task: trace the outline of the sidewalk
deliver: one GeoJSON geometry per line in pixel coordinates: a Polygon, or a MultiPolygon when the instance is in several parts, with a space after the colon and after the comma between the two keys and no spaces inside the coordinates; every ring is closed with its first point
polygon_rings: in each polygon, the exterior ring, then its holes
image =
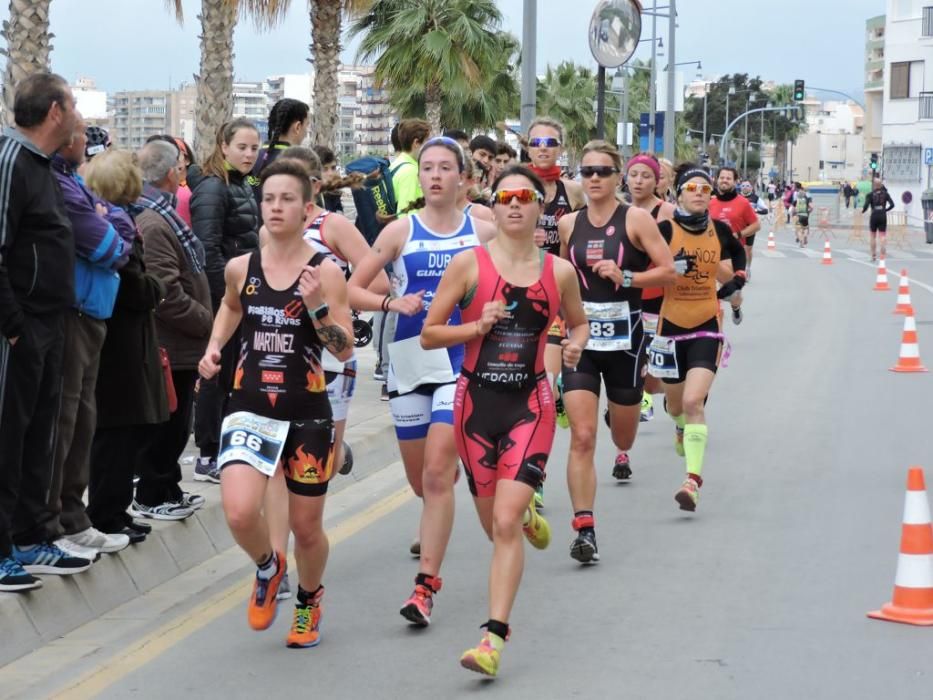
{"type": "MultiPolygon", "coordinates": [[[[125,603],[234,546],[222,512],[219,486],[191,480],[197,450],[191,442],[183,458],[183,489],[204,495],[207,502],[195,515],[182,522],[147,521],[154,529],[146,541],[115,554],[105,554],[86,572],[72,576],[42,576],[43,588],[27,593],[0,593],[0,628],[4,633],[4,642],[0,649],[0,667],[125,603]]],[[[349,413],[346,440],[353,448],[355,467],[349,476],[336,476],[329,489],[330,494],[338,493],[397,460],[398,452],[388,403],[380,400],[381,384],[371,379],[376,353],[371,345],[357,351],[359,373],[355,394],[349,413]]]]}

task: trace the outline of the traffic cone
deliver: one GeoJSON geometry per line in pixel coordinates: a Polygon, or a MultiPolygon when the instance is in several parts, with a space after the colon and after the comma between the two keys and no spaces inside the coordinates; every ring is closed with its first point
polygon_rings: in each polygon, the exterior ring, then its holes
{"type": "Polygon", "coordinates": [[[832,257],[831,248],[829,240],[825,241],[822,263],[824,265],[833,265],[832,257]]]}
{"type": "Polygon", "coordinates": [[[873,288],[874,291],[889,291],[890,287],[888,284],[885,257],[880,257],[875,285],[873,288]]]}
{"type": "Polygon", "coordinates": [[[871,618],[916,625],[933,626],[933,529],[922,469],[917,466],[909,469],[899,554],[892,601],[886,604],[879,610],[866,613],[871,618]]]}
{"type": "Polygon", "coordinates": [[[892,313],[905,315],[909,312],[912,312],[912,305],[909,290],[909,282],[906,270],[902,270],[901,273],[896,308],[892,313]]]}
{"type": "Polygon", "coordinates": [[[899,359],[894,367],[890,368],[890,371],[908,373],[926,372],[928,371],[921,363],[913,308],[909,308],[904,320],[904,325],[899,359]]]}
{"type": "Polygon", "coordinates": [[[776,250],[776,243],[773,231],[770,231],[768,237],[767,249],[772,251],[776,250]]]}

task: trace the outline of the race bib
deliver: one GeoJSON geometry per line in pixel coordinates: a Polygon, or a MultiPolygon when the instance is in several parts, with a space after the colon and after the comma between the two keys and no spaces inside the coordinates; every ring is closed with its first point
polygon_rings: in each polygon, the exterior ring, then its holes
{"type": "Polygon", "coordinates": [[[225,417],[222,424],[220,449],[217,462],[221,467],[232,462],[246,463],[269,477],[273,476],[284,449],[285,442],[290,428],[290,422],[266,418],[247,412],[236,412],[225,417]]]}
{"type": "Polygon", "coordinates": [[[679,377],[679,371],[676,354],[676,343],[674,339],[656,335],[649,347],[648,372],[651,376],[662,379],[675,379],[679,377]]]}
{"type": "Polygon", "coordinates": [[[448,351],[444,349],[425,350],[421,347],[419,335],[407,339],[390,343],[388,347],[391,366],[396,384],[396,390],[401,394],[408,393],[419,386],[426,384],[447,384],[455,381],[457,377],[453,372],[448,351]]]}
{"type": "Polygon", "coordinates": [[[642,312],[641,316],[643,327],[645,333],[652,336],[656,335],[659,321],[659,315],[642,312]]]}
{"type": "Polygon", "coordinates": [[[630,307],[627,301],[606,303],[584,302],[583,306],[589,325],[590,336],[585,349],[595,351],[607,351],[628,350],[632,348],[631,337],[631,326],[630,307]]]}

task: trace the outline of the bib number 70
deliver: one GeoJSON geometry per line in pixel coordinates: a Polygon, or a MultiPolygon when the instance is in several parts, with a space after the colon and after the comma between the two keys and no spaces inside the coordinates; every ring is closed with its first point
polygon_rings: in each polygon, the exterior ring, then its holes
{"type": "Polygon", "coordinates": [[[230,433],[229,444],[232,447],[239,447],[244,446],[248,449],[255,452],[261,452],[263,443],[262,439],[258,436],[242,430],[236,430],[230,433]]]}
{"type": "Polygon", "coordinates": [[[615,322],[610,322],[590,321],[590,336],[597,338],[607,337],[611,338],[615,336],[615,322]]]}

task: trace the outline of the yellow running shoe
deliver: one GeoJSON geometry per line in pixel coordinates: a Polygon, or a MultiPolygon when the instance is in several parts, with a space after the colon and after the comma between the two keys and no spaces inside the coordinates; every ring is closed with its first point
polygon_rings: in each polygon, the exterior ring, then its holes
{"type": "Polygon", "coordinates": [[[319,630],[322,613],[320,605],[296,605],[292,625],[287,637],[286,643],[289,648],[307,648],[317,646],[321,639],[319,630]]]}
{"type": "Polygon", "coordinates": [[[551,533],[549,525],[546,519],[536,511],[534,498],[532,498],[524,517],[522,529],[524,534],[528,540],[535,548],[543,550],[548,547],[551,539],[551,533]]]}
{"type": "Polygon", "coordinates": [[[501,650],[504,645],[504,640],[497,635],[487,631],[479,645],[464,652],[460,660],[461,666],[465,668],[490,677],[496,677],[498,670],[501,650]]]}

